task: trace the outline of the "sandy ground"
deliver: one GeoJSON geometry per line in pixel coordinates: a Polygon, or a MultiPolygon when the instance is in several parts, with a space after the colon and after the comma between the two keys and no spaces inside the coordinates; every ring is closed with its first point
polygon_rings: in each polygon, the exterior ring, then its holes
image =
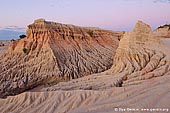
{"type": "MultiPolygon", "coordinates": [[[[103,90],[76,90],[64,91],[60,90],[54,91],[25,92],[16,96],[12,96],[8,97],[5,99],[0,99],[0,112],[3,113],[59,113],[67,113],[65,112],[74,113],[112,113],[116,112],[116,108],[122,108],[126,109],[126,113],[128,108],[139,109],[141,113],[144,113],[140,110],[144,109],[154,109],[159,108],[159,112],[157,113],[163,113],[162,109],[166,111],[165,112],[170,109],[170,105],[169,101],[170,95],[170,75],[166,75],[166,76],[156,78],[148,80],[138,85],[133,85],[126,87],[114,87],[109,89],[103,90]]],[[[132,111],[129,112],[132,113],[132,111]]],[[[136,113],[136,111],[133,112],[136,113]]]]}

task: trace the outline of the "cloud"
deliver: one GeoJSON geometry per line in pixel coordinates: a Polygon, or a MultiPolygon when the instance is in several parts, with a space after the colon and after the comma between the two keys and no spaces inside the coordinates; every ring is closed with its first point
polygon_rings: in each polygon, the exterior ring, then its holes
{"type": "Polygon", "coordinates": [[[22,27],[16,26],[8,26],[4,27],[0,26],[0,30],[14,31],[19,32],[25,32],[26,30],[27,29],[22,27]]]}
{"type": "MultiPolygon", "coordinates": [[[[170,0],[151,0],[155,3],[161,3],[159,2],[164,3],[170,3],[170,0]]],[[[134,1],[132,2],[137,1],[142,1],[140,0],[123,0],[125,1],[129,2],[127,1],[134,1]]]]}
{"type": "Polygon", "coordinates": [[[20,36],[18,35],[25,34],[26,30],[26,28],[24,28],[17,26],[5,26],[7,27],[0,26],[0,40],[7,40],[16,39],[20,36]]]}
{"type": "Polygon", "coordinates": [[[155,0],[152,2],[157,3],[159,2],[164,3],[170,3],[170,0],[155,0]]]}

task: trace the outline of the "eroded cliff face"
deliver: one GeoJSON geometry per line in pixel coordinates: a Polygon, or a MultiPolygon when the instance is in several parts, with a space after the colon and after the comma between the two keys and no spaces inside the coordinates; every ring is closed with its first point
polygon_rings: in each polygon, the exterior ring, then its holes
{"type": "Polygon", "coordinates": [[[123,34],[123,33],[104,30],[97,28],[86,28],[69,25],[59,24],[61,23],[48,22],[43,19],[35,20],[34,23],[28,26],[27,33],[27,37],[16,41],[13,41],[8,49],[8,52],[0,57],[0,93],[1,97],[7,95],[11,95],[16,94],[40,85],[50,83],[56,83],[60,81],[65,81],[94,73],[101,72],[111,67],[115,51],[118,45],[119,40],[123,34]]]}
{"type": "Polygon", "coordinates": [[[138,21],[133,31],[125,34],[121,40],[120,41],[119,46],[116,52],[116,54],[114,58],[114,63],[112,67],[108,72],[109,74],[120,75],[120,76],[116,83],[114,83],[118,86],[124,86],[129,85],[142,83],[144,80],[165,75],[170,73],[170,59],[169,54],[167,51],[167,45],[164,45],[162,41],[158,38],[154,36],[149,25],[146,24],[141,21],[138,21]]]}

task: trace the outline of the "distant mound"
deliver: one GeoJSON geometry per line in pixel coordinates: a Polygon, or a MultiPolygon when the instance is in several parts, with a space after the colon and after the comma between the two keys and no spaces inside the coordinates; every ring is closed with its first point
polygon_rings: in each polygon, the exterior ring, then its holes
{"type": "Polygon", "coordinates": [[[170,24],[166,24],[162,26],[160,26],[156,29],[166,28],[166,27],[170,29],[170,24]]]}
{"type": "Polygon", "coordinates": [[[27,37],[22,39],[11,42],[11,43],[8,49],[8,52],[0,57],[0,96],[11,95],[16,94],[24,91],[43,84],[54,84],[60,81],[66,81],[88,75],[94,73],[98,73],[106,70],[110,68],[113,62],[113,58],[116,48],[117,50],[119,40],[123,33],[104,30],[97,28],[88,28],[71,25],[62,24],[58,23],[45,21],[44,19],[39,19],[34,21],[34,23],[28,26],[27,33],[27,37]]]}
{"type": "Polygon", "coordinates": [[[164,25],[159,27],[155,30],[154,29],[154,34],[156,37],[163,38],[170,38],[170,23],[169,25],[167,24],[164,25]]]}

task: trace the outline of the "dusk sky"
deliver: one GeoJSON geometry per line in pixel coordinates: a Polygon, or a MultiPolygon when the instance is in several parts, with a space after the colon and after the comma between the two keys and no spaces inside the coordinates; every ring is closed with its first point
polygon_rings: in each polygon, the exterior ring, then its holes
{"type": "Polygon", "coordinates": [[[151,25],[153,29],[161,25],[170,23],[170,3],[166,0],[0,0],[0,29],[10,26],[17,26],[26,28],[27,25],[31,23],[36,19],[41,18],[45,18],[46,20],[53,21],[61,23],[72,24],[80,26],[92,26],[118,31],[128,31],[132,29],[137,20],[141,20],[151,25]]]}

